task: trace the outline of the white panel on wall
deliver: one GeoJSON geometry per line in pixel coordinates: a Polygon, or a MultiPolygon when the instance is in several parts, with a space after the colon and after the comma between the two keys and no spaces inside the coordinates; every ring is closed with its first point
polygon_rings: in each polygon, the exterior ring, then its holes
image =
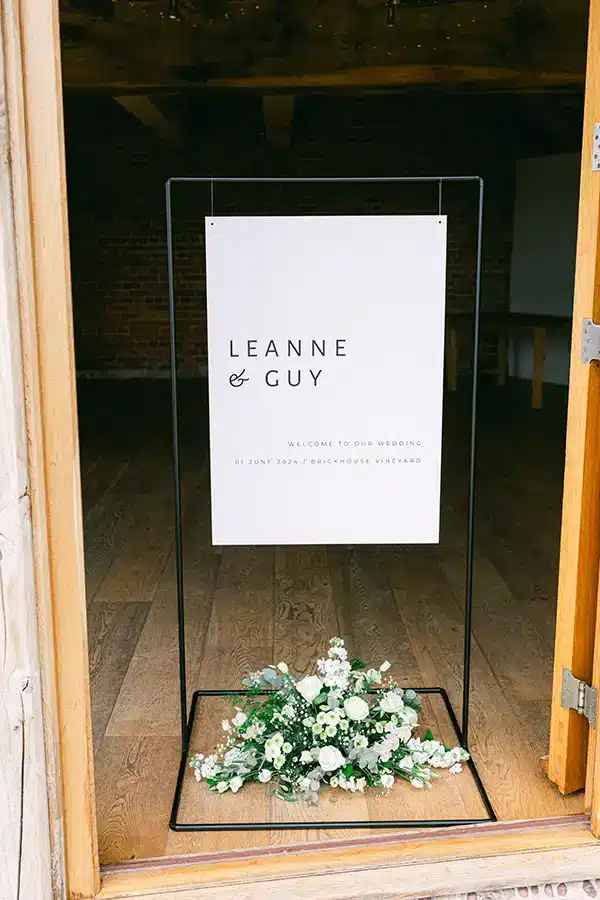
{"type": "Polygon", "coordinates": [[[215,545],[352,544],[436,543],[439,537],[446,262],[446,218],[435,216],[229,217],[206,220],[212,522],[215,545]]]}
{"type": "MultiPolygon", "coordinates": [[[[572,314],[577,231],[580,154],[560,154],[546,157],[521,160],[517,164],[516,190],[511,275],[510,308],[512,312],[563,316],[572,314]]],[[[570,351],[568,336],[562,340],[548,340],[546,363],[546,381],[559,384],[568,384],[570,351]]],[[[532,373],[532,343],[524,338],[513,348],[511,374],[524,378],[530,378],[532,373]]]]}

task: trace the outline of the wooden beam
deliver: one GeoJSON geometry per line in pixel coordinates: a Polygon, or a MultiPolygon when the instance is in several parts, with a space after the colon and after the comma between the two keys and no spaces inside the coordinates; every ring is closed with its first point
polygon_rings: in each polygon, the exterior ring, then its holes
{"type": "Polygon", "coordinates": [[[257,72],[245,76],[227,77],[212,77],[195,83],[160,76],[166,74],[158,69],[155,81],[132,78],[127,81],[106,80],[90,81],[88,68],[81,70],[82,80],[76,79],[74,69],[70,69],[70,78],[65,84],[65,90],[71,92],[103,92],[122,95],[139,93],[150,94],[157,92],[199,92],[236,89],[285,92],[346,89],[356,91],[367,89],[380,90],[394,90],[424,87],[435,87],[443,89],[495,90],[513,92],[540,92],[558,89],[582,89],[584,82],[584,74],[557,71],[535,72],[488,66],[441,66],[406,65],[385,67],[369,66],[320,73],[268,75],[257,72]]]}
{"type": "Polygon", "coordinates": [[[152,130],[160,139],[173,146],[179,148],[183,143],[177,125],[165,116],[149,95],[138,94],[115,95],[116,102],[141,123],[152,130]]]}
{"type": "Polygon", "coordinates": [[[600,845],[591,835],[587,821],[566,819],[559,822],[515,823],[428,832],[414,830],[410,833],[307,844],[299,848],[268,848],[265,853],[242,851],[227,854],[230,858],[215,859],[210,855],[165,863],[154,860],[148,865],[114,866],[104,871],[102,889],[97,900],[117,900],[134,897],[174,900],[181,895],[188,900],[228,900],[238,894],[248,900],[261,900],[265,895],[280,900],[316,900],[324,897],[339,900],[375,900],[382,897],[410,898],[415,896],[415,886],[427,885],[427,893],[441,895],[510,888],[523,883],[523,872],[531,884],[587,879],[594,876],[600,864],[600,845]]]}
{"type": "Polygon", "coordinates": [[[594,122],[600,122],[600,0],[591,0],[577,252],[563,512],[550,747],[548,776],[564,794],[583,788],[585,784],[589,723],[574,711],[561,709],[562,669],[570,669],[576,677],[590,682],[592,678],[598,587],[598,567],[600,552],[600,369],[597,363],[584,366],[580,361],[582,318],[600,319],[600,173],[591,171],[594,122]]]}
{"type": "Polygon", "coordinates": [[[18,261],[28,427],[30,487],[33,507],[39,631],[43,655],[42,669],[49,768],[48,795],[55,852],[54,897],[70,896],[86,900],[96,895],[99,884],[93,773],[80,484],[64,150],[58,12],[56,0],[5,0],[1,7],[3,32],[11,47],[10,71],[12,88],[8,98],[18,261]],[[64,825],[66,884],[58,866],[64,825]]]}
{"type": "Polygon", "coordinates": [[[276,149],[284,150],[289,149],[291,143],[292,129],[295,105],[295,95],[291,93],[281,93],[277,94],[265,94],[262,98],[262,106],[266,140],[269,145],[276,149]]]}

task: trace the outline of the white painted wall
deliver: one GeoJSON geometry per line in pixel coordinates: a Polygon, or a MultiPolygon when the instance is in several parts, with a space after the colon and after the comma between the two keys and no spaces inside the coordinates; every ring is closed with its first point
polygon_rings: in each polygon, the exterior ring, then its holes
{"type": "MultiPolygon", "coordinates": [[[[561,154],[546,157],[521,160],[517,163],[510,298],[510,311],[554,315],[572,315],[576,247],[580,160],[580,154],[561,154]]],[[[567,385],[569,374],[570,340],[566,337],[547,340],[546,382],[567,385]]],[[[522,339],[511,348],[511,374],[523,378],[530,378],[532,373],[532,347],[530,339],[522,339]]]]}

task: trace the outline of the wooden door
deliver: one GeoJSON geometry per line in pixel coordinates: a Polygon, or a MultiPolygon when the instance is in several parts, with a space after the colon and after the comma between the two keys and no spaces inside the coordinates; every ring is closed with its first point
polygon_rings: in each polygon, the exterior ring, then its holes
{"type": "Polygon", "coordinates": [[[589,33],[576,272],[562,528],[549,765],[548,776],[564,794],[585,787],[589,744],[591,760],[595,759],[595,731],[590,730],[587,720],[576,712],[562,708],[561,699],[564,669],[571,671],[576,678],[598,685],[600,666],[594,671],[594,653],[598,600],[598,568],[600,549],[600,363],[582,364],[581,359],[582,319],[589,318],[600,323],[600,172],[592,170],[595,123],[600,122],[600,0],[591,0],[589,33]]]}

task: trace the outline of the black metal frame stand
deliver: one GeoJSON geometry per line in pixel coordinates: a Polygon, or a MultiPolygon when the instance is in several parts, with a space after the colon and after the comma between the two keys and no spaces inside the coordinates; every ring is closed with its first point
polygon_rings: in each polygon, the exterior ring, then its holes
{"type": "Polygon", "coordinates": [[[479,176],[311,177],[220,177],[173,177],[166,182],[166,209],[171,366],[172,439],[175,516],[175,534],[181,733],[182,751],[169,828],[177,832],[362,828],[430,828],[468,825],[498,821],[473,759],[467,762],[488,817],[479,819],[363,821],[341,821],[238,823],[179,823],[178,818],[183,784],[188,765],[189,746],[199,699],[205,697],[241,696],[245,691],[221,690],[194,691],[188,718],[187,677],[185,635],[185,605],[183,563],[182,500],[180,469],[177,344],[172,215],[172,185],[186,183],[206,184],[210,186],[211,215],[214,215],[214,185],[219,183],[240,184],[383,184],[388,183],[439,184],[437,214],[442,215],[443,187],[444,183],[476,183],[479,187],[475,288],[474,343],[472,369],[471,420],[469,451],[468,518],[465,593],[462,727],[459,722],[445,689],[439,687],[415,688],[417,694],[441,696],[461,746],[468,751],[472,629],[475,499],[476,448],[482,261],[484,184],[479,176]]]}

